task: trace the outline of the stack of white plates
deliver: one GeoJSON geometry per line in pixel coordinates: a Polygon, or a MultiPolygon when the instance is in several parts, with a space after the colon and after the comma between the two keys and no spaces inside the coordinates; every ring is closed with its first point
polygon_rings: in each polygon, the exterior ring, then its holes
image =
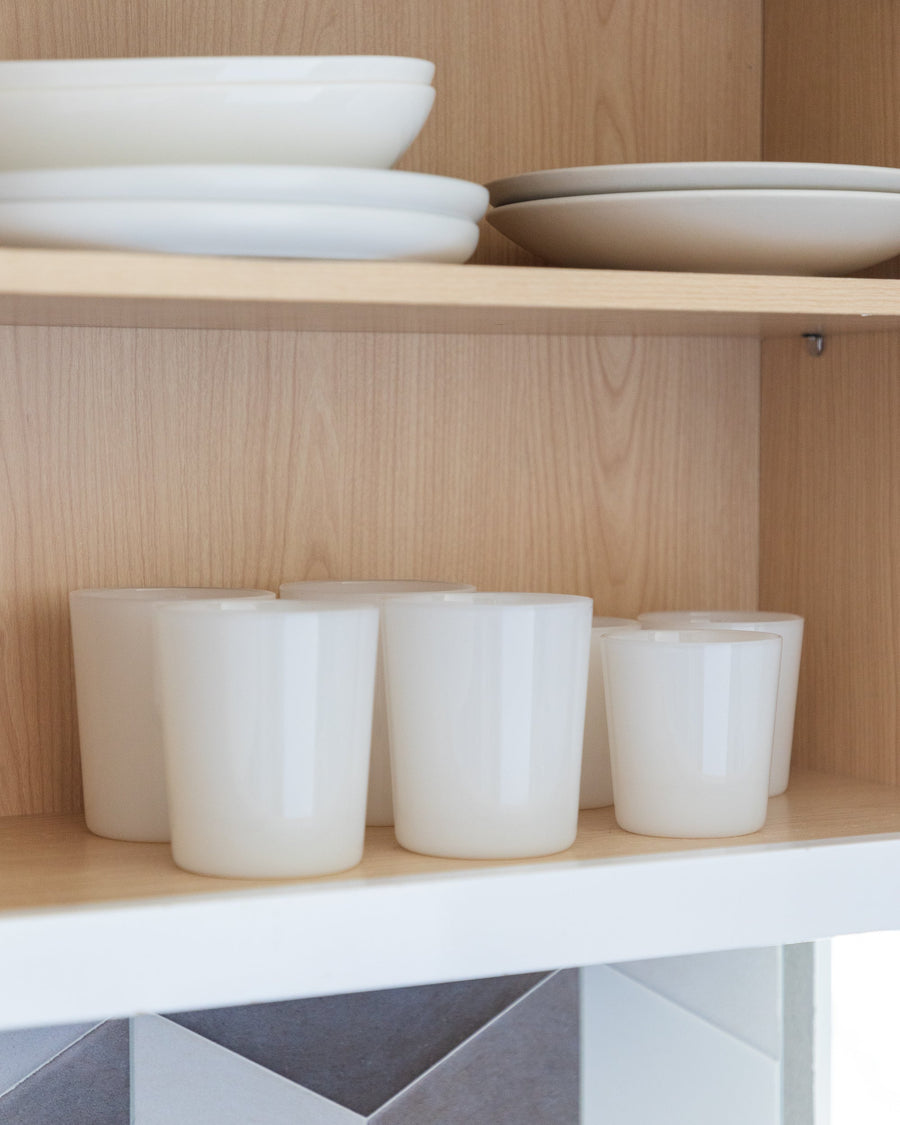
{"type": "Polygon", "coordinates": [[[514,242],[552,264],[563,266],[656,270],[811,275],[842,275],[876,264],[900,253],[900,169],[836,164],[768,162],[695,162],[612,165],[546,170],[508,177],[488,184],[493,208],[487,220],[514,242]]]}
{"type": "Polygon", "coordinates": [[[390,168],[421,130],[434,101],[432,62],[385,56],[310,56],[257,58],[177,58],[0,62],[0,245],[116,249],[267,257],[465,261],[474,250],[489,194],[483,186],[456,179],[395,171],[390,168]]]}

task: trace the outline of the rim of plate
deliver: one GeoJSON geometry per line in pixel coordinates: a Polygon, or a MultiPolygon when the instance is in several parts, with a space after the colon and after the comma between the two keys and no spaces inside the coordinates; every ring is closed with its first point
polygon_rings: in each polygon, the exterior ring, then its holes
{"type": "Polygon", "coordinates": [[[900,168],[835,163],[742,161],[642,163],[581,166],[528,172],[487,182],[492,204],[496,207],[553,197],[683,190],[763,190],[867,190],[900,191],[900,168]],[[712,183],[711,178],[728,182],[712,183]]]}
{"type": "Polygon", "coordinates": [[[479,221],[488,209],[488,191],[483,185],[457,178],[388,169],[290,165],[174,164],[170,165],[128,165],[0,171],[0,202],[60,201],[69,202],[103,199],[286,203],[334,203],[338,205],[383,207],[441,214],[479,221]]]}
{"type": "Polygon", "coordinates": [[[436,65],[428,60],[412,57],[385,55],[314,55],[304,56],[274,55],[270,56],[204,56],[27,60],[0,61],[0,89],[56,88],[100,86],[107,87],[141,85],[189,85],[209,83],[284,83],[291,82],[336,83],[390,82],[431,85],[436,65]]]}

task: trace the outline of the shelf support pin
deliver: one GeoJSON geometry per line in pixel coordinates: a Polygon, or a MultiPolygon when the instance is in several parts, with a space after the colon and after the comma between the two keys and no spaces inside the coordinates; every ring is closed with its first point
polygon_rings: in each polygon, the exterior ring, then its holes
{"type": "Polygon", "coordinates": [[[806,342],[807,348],[809,355],[815,358],[819,357],[823,354],[825,347],[825,339],[824,334],[813,332],[803,334],[803,338],[806,342]]]}

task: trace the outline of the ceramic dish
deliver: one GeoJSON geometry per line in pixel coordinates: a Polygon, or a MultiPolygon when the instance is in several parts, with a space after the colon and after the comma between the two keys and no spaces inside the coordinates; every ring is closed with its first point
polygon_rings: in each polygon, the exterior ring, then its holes
{"type": "Polygon", "coordinates": [[[900,254],[900,193],[852,191],[738,190],[623,193],[527,201],[497,208],[487,214],[488,221],[513,241],[552,264],[562,266],[656,270],[813,275],[843,275],[900,254]]]}
{"type": "Polygon", "coordinates": [[[390,168],[419,133],[433,105],[435,90],[431,85],[406,83],[309,83],[215,84],[25,89],[0,87],[0,170],[162,163],[270,163],[390,168]]]}
{"type": "Polygon", "coordinates": [[[401,82],[431,84],[436,65],[424,59],[390,56],[324,56],[305,56],[168,57],[52,60],[17,60],[0,62],[0,88],[157,85],[166,84],[324,82],[401,82]]]}
{"type": "Polygon", "coordinates": [[[55,248],[110,249],[255,257],[462,262],[472,255],[478,240],[478,224],[455,217],[392,209],[302,204],[145,200],[86,200],[70,201],[0,202],[0,245],[55,248]]]}
{"type": "Polygon", "coordinates": [[[395,208],[443,214],[478,222],[489,205],[487,189],[478,184],[454,178],[395,170],[263,165],[148,165],[0,172],[0,201],[131,199],[213,200],[242,202],[309,203],[395,208]]]}
{"type": "Polygon", "coordinates": [[[900,191],[900,168],[822,163],[754,162],[730,162],[642,163],[564,168],[530,172],[496,180],[488,184],[492,205],[497,206],[528,200],[592,194],[648,191],[744,188],[900,191]]]}

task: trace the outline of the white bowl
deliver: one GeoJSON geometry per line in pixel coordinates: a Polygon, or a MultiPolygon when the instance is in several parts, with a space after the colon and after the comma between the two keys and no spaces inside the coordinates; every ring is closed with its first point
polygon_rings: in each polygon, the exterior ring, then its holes
{"type": "Polygon", "coordinates": [[[425,84],[381,82],[369,83],[310,83],[160,85],[58,88],[0,88],[0,170],[13,169],[161,163],[263,163],[324,165],[389,168],[419,134],[435,98],[434,88],[425,84]]]}
{"type": "Polygon", "coordinates": [[[858,191],[737,189],[729,190],[662,191],[578,196],[518,202],[493,209],[486,219],[511,240],[554,265],[575,267],[805,275],[843,275],[900,254],[900,193],[858,191]]]}
{"type": "Polygon", "coordinates": [[[465,180],[413,172],[367,168],[194,164],[190,165],[143,165],[27,170],[0,173],[0,201],[79,200],[119,199],[146,200],[150,199],[323,204],[394,208],[449,215],[478,222],[487,210],[488,194],[486,187],[465,180]]]}
{"type": "Polygon", "coordinates": [[[607,193],[739,188],[861,190],[872,191],[900,191],[900,169],[887,167],[805,162],[747,161],[696,161],[597,165],[534,171],[498,179],[487,184],[492,205],[499,206],[527,200],[607,193]]]}
{"type": "Polygon", "coordinates": [[[323,56],[156,57],[146,58],[19,60],[0,62],[0,88],[115,86],[173,84],[317,82],[399,82],[431,84],[435,68],[434,63],[422,59],[392,56],[323,56]]]}
{"type": "Polygon", "coordinates": [[[286,258],[463,262],[470,257],[478,243],[478,223],[456,217],[401,209],[305,204],[153,200],[97,200],[0,202],[0,245],[52,248],[106,249],[211,255],[286,258]]]}

